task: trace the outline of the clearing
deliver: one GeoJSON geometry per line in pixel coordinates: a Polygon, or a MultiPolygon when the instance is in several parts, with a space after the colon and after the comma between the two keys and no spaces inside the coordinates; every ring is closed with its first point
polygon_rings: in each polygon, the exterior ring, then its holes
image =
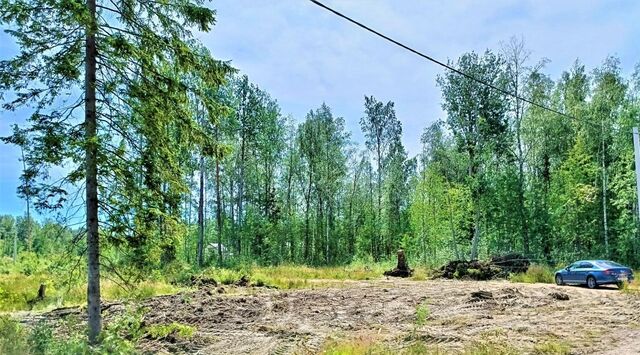
{"type": "MultiPolygon", "coordinates": [[[[496,281],[485,282],[441,280],[419,281],[395,279],[387,280],[337,282],[329,287],[298,290],[280,290],[252,287],[205,287],[193,292],[151,298],[141,303],[148,308],[144,324],[169,324],[175,322],[193,326],[197,329],[189,340],[169,335],[162,339],[143,338],[138,347],[143,352],[177,352],[211,354],[258,354],[319,353],[343,342],[373,344],[379,349],[408,349],[418,343],[438,353],[472,352],[483,347],[491,354],[494,345],[505,351],[521,353],[563,353],[582,354],[593,353],[632,354],[640,348],[640,298],[609,288],[591,289],[543,284],[525,284],[496,281]],[[569,296],[569,300],[560,300],[563,294],[569,296]]],[[[104,311],[106,322],[124,311],[123,304],[112,304],[104,311]]],[[[44,317],[50,320],[60,318],[60,310],[47,313],[27,316],[27,322],[44,317]]]]}

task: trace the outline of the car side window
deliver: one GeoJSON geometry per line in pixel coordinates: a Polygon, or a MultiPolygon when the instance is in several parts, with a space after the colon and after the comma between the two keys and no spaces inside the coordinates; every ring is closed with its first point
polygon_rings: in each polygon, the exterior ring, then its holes
{"type": "Polygon", "coordinates": [[[590,269],[594,267],[593,266],[591,263],[587,262],[582,262],[579,267],[582,268],[586,268],[590,269]]]}

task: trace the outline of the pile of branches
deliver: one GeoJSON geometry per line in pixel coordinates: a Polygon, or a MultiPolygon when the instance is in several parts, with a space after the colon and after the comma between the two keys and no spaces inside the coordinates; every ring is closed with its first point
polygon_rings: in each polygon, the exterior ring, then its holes
{"type": "Polygon", "coordinates": [[[511,253],[500,256],[495,256],[491,258],[491,263],[509,273],[523,273],[527,271],[530,265],[530,260],[521,254],[517,253],[511,253]]]}
{"type": "Polygon", "coordinates": [[[439,269],[440,277],[450,279],[460,279],[483,280],[487,280],[499,278],[506,278],[512,273],[517,273],[526,272],[530,264],[529,259],[518,253],[513,253],[494,257],[488,261],[470,260],[472,261],[460,260],[450,261],[439,269]]]}

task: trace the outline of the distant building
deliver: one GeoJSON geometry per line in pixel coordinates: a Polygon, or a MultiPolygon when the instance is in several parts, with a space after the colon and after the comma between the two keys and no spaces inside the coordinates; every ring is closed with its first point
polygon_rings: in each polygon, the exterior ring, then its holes
{"type": "MultiPolygon", "coordinates": [[[[210,243],[207,247],[212,255],[217,255],[218,251],[218,243],[210,243]]],[[[224,244],[221,244],[221,249],[223,256],[228,257],[229,257],[233,256],[233,252],[228,249],[224,244]]]]}

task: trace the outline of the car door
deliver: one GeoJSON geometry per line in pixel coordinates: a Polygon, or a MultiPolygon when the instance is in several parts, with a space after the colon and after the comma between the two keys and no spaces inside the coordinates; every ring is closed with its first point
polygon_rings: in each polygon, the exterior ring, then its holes
{"type": "Polygon", "coordinates": [[[573,283],[578,282],[577,279],[577,271],[579,264],[580,263],[574,263],[568,266],[566,274],[564,278],[564,281],[568,283],[573,283]]]}
{"type": "Polygon", "coordinates": [[[594,266],[592,263],[588,262],[580,262],[577,269],[576,268],[575,276],[576,282],[585,283],[586,285],[586,280],[589,273],[593,271],[594,266]]]}

